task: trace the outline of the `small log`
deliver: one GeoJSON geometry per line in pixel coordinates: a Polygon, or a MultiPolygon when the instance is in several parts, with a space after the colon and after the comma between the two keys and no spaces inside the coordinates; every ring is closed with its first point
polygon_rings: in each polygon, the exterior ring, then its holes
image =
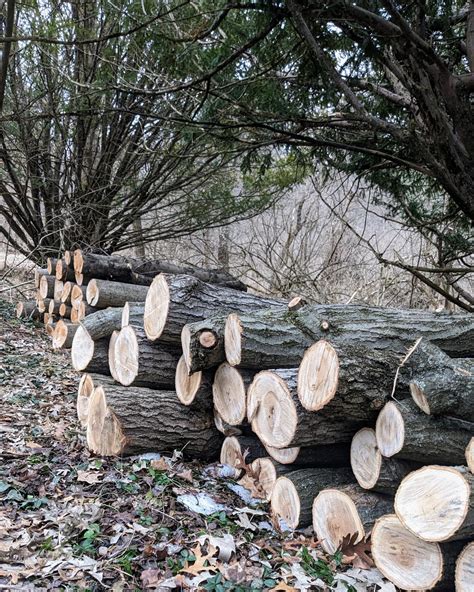
{"type": "Polygon", "coordinates": [[[472,592],[474,577],[474,541],[466,545],[460,554],[456,562],[455,575],[455,586],[456,592],[472,592]]]}
{"type": "Polygon", "coordinates": [[[182,329],[181,338],[182,347],[188,369],[190,374],[217,366],[225,360],[224,337],[225,316],[218,316],[198,322],[186,324],[182,329]]]}
{"type": "Polygon", "coordinates": [[[243,472],[243,460],[246,464],[250,464],[257,459],[268,456],[265,448],[256,436],[227,436],[223,442],[220,453],[220,463],[232,467],[235,471],[235,477],[238,478],[242,476],[243,472]]]}
{"type": "Polygon", "coordinates": [[[130,325],[120,330],[114,348],[115,371],[118,381],[125,386],[133,385],[158,389],[175,388],[176,367],[182,354],[181,348],[161,342],[155,343],[150,342],[146,337],[143,329],[135,328],[130,325]]]}
{"type": "Polygon", "coordinates": [[[47,270],[46,268],[42,268],[36,267],[34,273],[34,285],[36,289],[38,289],[40,285],[40,281],[42,276],[45,275],[49,275],[47,270]]]}
{"type": "Polygon", "coordinates": [[[64,283],[61,280],[55,279],[54,284],[53,300],[61,301],[61,298],[64,287],[64,283]]]}
{"type": "Polygon", "coordinates": [[[271,498],[271,512],[274,519],[282,530],[306,527],[312,523],[312,502],[319,492],[330,487],[338,487],[352,482],[354,478],[350,469],[346,468],[329,469],[325,468],[314,468],[297,470],[278,478],[274,486],[271,498]]]}
{"type": "Polygon", "coordinates": [[[51,300],[52,299],[46,298],[48,299],[38,299],[37,304],[38,311],[41,313],[44,313],[48,311],[51,300]]]}
{"type": "Polygon", "coordinates": [[[394,510],[392,498],[378,493],[370,492],[360,489],[356,484],[343,484],[341,488],[327,488],[319,492],[315,498],[312,507],[312,521],[316,538],[321,541],[322,548],[329,554],[334,554],[341,545],[344,539],[352,535],[357,535],[355,542],[363,540],[378,518],[394,510]]]}
{"type": "Polygon", "coordinates": [[[64,282],[67,281],[75,281],[75,275],[73,267],[69,267],[64,258],[57,260],[55,268],[55,277],[59,280],[64,282]]]}
{"type": "Polygon", "coordinates": [[[247,416],[253,430],[264,444],[277,448],[285,448],[297,446],[310,446],[324,444],[330,444],[349,443],[355,431],[365,425],[368,417],[372,417],[370,408],[357,410],[358,417],[354,419],[346,414],[343,407],[339,410],[340,415],[336,415],[332,404],[326,406],[316,413],[304,410],[297,393],[297,371],[293,369],[281,369],[273,371],[263,371],[257,374],[248,389],[247,396],[247,416]],[[335,422],[334,417],[339,418],[335,422]]]}
{"type": "Polygon", "coordinates": [[[258,493],[261,498],[270,501],[274,486],[279,477],[291,471],[292,467],[278,463],[273,459],[269,457],[265,457],[254,460],[250,465],[245,473],[238,483],[249,490],[253,494],[258,493]]]}
{"type": "Polygon", "coordinates": [[[243,425],[237,426],[232,426],[226,423],[222,418],[216,409],[214,407],[213,414],[215,426],[219,432],[221,432],[224,436],[228,437],[233,436],[239,436],[244,435],[245,431],[243,425]]]}
{"type": "Polygon", "coordinates": [[[361,488],[373,490],[377,492],[394,495],[402,479],[419,466],[415,463],[391,458],[383,458],[377,446],[375,431],[371,428],[363,428],[356,433],[352,439],[350,457],[352,470],[361,488]]]}
{"type": "Polygon", "coordinates": [[[55,327],[55,323],[53,322],[49,322],[45,324],[45,330],[48,336],[52,337],[55,327]]]}
{"type": "Polygon", "coordinates": [[[101,309],[89,305],[82,301],[77,309],[72,308],[71,313],[72,316],[74,312],[75,319],[78,323],[83,320],[88,316],[96,312],[101,309]]]}
{"type": "Polygon", "coordinates": [[[65,264],[69,267],[73,267],[73,252],[69,250],[66,250],[63,255],[63,260],[64,258],[65,264]]]}
{"type": "Polygon", "coordinates": [[[81,273],[75,271],[74,276],[74,280],[77,285],[82,286],[87,286],[88,282],[95,278],[91,276],[85,275],[81,273]]]}
{"type": "Polygon", "coordinates": [[[171,452],[176,449],[182,450],[185,456],[192,458],[215,459],[220,451],[221,438],[207,410],[181,405],[174,391],[159,391],[135,387],[131,388],[115,385],[107,385],[95,388],[90,400],[88,413],[87,440],[89,449],[93,452],[104,456],[134,454],[153,451],[162,452],[171,452]]]}
{"type": "Polygon", "coordinates": [[[68,281],[63,284],[63,287],[60,298],[61,302],[65,303],[69,305],[71,304],[71,297],[72,287],[76,285],[74,282],[68,281]]]}
{"type": "Polygon", "coordinates": [[[225,346],[226,358],[231,365],[260,369],[294,367],[300,364],[304,351],[313,343],[323,338],[335,345],[362,345],[373,348],[374,352],[390,351],[403,357],[419,336],[425,337],[453,357],[474,357],[474,317],[468,314],[433,313],[419,310],[404,310],[352,305],[308,305],[295,312],[284,308],[268,311],[253,311],[251,305],[245,310],[233,310],[226,323],[225,330],[225,346]]]}
{"type": "Polygon", "coordinates": [[[92,279],[87,286],[86,295],[87,303],[97,308],[118,307],[122,307],[127,301],[134,302],[144,302],[148,291],[148,287],[98,279],[92,279]]]}
{"type": "Polygon", "coordinates": [[[283,301],[262,297],[220,286],[207,284],[194,277],[182,275],[176,276],[161,274],[156,276],[148,290],[145,302],[144,321],[144,327],[148,338],[153,341],[160,338],[179,343],[181,342],[181,331],[185,324],[200,321],[214,315],[233,311],[242,312],[246,310],[259,310],[286,305],[283,301]]]}
{"type": "Polygon", "coordinates": [[[139,302],[125,302],[125,303],[122,309],[121,328],[131,325],[140,327],[143,327],[143,323],[144,305],[139,302]]]}
{"type": "Polygon", "coordinates": [[[58,259],[57,258],[49,257],[47,259],[47,267],[48,275],[53,276],[55,275],[55,271],[56,265],[58,259]]]}
{"type": "Polygon", "coordinates": [[[81,303],[85,301],[86,292],[87,288],[86,286],[80,286],[76,284],[71,284],[70,302],[72,307],[78,310],[80,309],[81,303]]]}
{"type": "Polygon", "coordinates": [[[67,322],[61,319],[56,323],[52,337],[52,345],[54,349],[70,349],[76,332],[80,325],[76,325],[67,322]]]}
{"type": "Polygon", "coordinates": [[[230,425],[239,425],[243,423],[246,417],[247,405],[247,390],[254,376],[254,371],[241,370],[231,367],[228,363],[223,363],[218,368],[215,374],[212,389],[214,405],[224,422],[230,425]]]}
{"type": "Polygon", "coordinates": [[[411,393],[414,401],[423,412],[434,415],[448,415],[474,422],[474,365],[470,359],[452,359],[435,345],[423,339],[409,358],[403,369],[409,380],[411,393]]]}
{"type": "Polygon", "coordinates": [[[378,448],[384,457],[393,457],[420,462],[426,464],[434,463],[445,464],[461,464],[465,462],[465,451],[474,431],[474,424],[450,417],[436,417],[422,413],[411,399],[407,399],[400,403],[388,402],[378,416],[376,424],[376,435],[378,448]]]}
{"type": "Polygon", "coordinates": [[[73,310],[71,306],[69,306],[63,302],[60,304],[59,311],[59,315],[60,317],[70,319],[71,317],[72,310],[73,310]]]}
{"type": "Polygon", "coordinates": [[[180,358],[176,367],[175,380],[175,387],[178,398],[182,404],[187,405],[193,404],[206,406],[211,409],[213,404],[212,388],[212,384],[214,377],[213,371],[199,372],[189,375],[183,354],[180,358]]]}
{"type": "Polygon", "coordinates": [[[45,299],[49,299],[54,297],[54,291],[55,277],[50,275],[43,275],[40,280],[39,295],[40,293],[41,298],[45,299]]]}
{"type": "Polygon", "coordinates": [[[86,356],[82,357],[80,347],[75,343],[80,330],[80,326],[76,331],[72,344],[71,351],[71,357],[72,365],[75,370],[87,371],[89,373],[95,373],[105,375],[110,375],[109,356],[109,337],[105,337],[94,341],[93,357],[86,356]]]}
{"type": "Polygon", "coordinates": [[[110,337],[108,351],[108,356],[109,370],[112,377],[116,382],[119,382],[117,375],[115,361],[115,345],[119,335],[119,331],[115,329],[110,337]]]}
{"type": "Polygon", "coordinates": [[[55,300],[51,299],[49,303],[48,310],[48,311],[50,315],[59,316],[60,314],[60,307],[61,303],[59,300],[55,300]]]}
{"type": "Polygon", "coordinates": [[[23,302],[18,302],[16,306],[16,314],[17,318],[29,319],[33,320],[42,321],[43,313],[39,311],[39,310],[35,301],[27,301],[23,302]]]}
{"type": "Polygon", "coordinates": [[[451,544],[440,546],[439,544],[422,540],[406,529],[395,514],[387,514],[376,521],[371,536],[371,550],[373,559],[378,570],[390,581],[401,590],[454,590],[454,584],[450,571],[445,568],[450,564],[457,549],[451,544]]]}
{"type": "Polygon", "coordinates": [[[466,467],[449,467],[433,465],[423,467],[411,473],[401,482],[395,497],[395,511],[398,517],[405,527],[421,539],[432,542],[468,539],[474,537],[474,476],[466,467]]]}
{"type": "Polygon", "coordinates": [[[465,455],[466,459],[466,463],[471,472],[474,473],[474,437],[472,437],[467,446],[466,449],[465,455]]]}
{"type": "Polygon", "coordinates": [[[84,373],[81,377],[78,388],[76,407],[78,419],[82,427],[87,428],[87,424],[90,398],[95,387],[106,385],[113,385],[114,381],[111,377],[107,377],[103,375],[97,374],[84,373]]]}
{"type": "Polygon", "coordinates": [[[94,355],[95,342],[101,339],[110,337],[115,330],[120,330],[121,326],[121,308],[108,308],[110,309],[100,310],[95,312],[83,320],[74,338],[72,346],[71,356],[73,368],[80,371],[86,368],[94,355]]]}

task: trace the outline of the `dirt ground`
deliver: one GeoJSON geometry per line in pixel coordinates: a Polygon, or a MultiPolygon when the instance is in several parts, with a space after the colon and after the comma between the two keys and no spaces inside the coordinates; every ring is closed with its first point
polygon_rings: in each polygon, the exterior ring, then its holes
{"type": "Polygon", "coordinates": [[[76,420],[75,400],[79,376],[69,368],[68,352],[53,352],[43,327],[14,318],[12,303],[0,299],[0,590],[35,590],[96,591],[183,590],[234,591],[281,590],[396,591],[369,563],[363,551],[347,548],[332,557],[327,557],[309,532],[278,534],[273,528],[266,503],[253,499],[228,476],[224,467],[182,461],[179,453],[167,456],[152,454],[129,458],[97,458],[86,449],[84,431],[76,420]]]}

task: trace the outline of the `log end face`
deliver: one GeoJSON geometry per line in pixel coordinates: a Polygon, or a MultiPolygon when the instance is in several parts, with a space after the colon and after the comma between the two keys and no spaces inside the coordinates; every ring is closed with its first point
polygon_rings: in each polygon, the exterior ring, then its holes
{"type": "Polygon", "coordinates": [[[271,497],[271,512],[275,522],[279,526],[280,530],[284,531],[289,529],[293,530],[297,528],[299,523],[301,507],[300,499],[296,488],[291,480],[286,477],[279,477],[276,481],[274,485],[271,497]]]}
{"type": "Polygon", "coordinates": [[[175,387],[178,398],[183,404],[188,406],[192,404],[201,385],[202,379],[202,372],[196,372],[190,375],[189,374],[187,365],[183,354],[179,360],[176,369],[175,387]]]}
{"type": "Polygon", "coordinates": [[[393,401],[387,402],[377,417],[376,426],[376,435],[377,445],[382,455],[388,458],[398,453],[403,448],[405,437],[405,427],[403,417],[398,407],[393,401]]]}
{"type": "Polygon", "coordinates": [[[183,354],[185,364],[188,372],[191,367],[191,354],[190,350],[191,332],[189,327],[186,325],[182,328],[181,335],[181,343],[183,354]]]}
{"type": "Polygon", "coordinates": [[[456,562],[455,577],[455,586],[456,592],[469,592],[472,588],[474,580],[474,541],[466,545],[460,554],[456,562]]]}
{"type": "Polygon", "coordinates": [[[59,320],[56,324],[52,336],[52,347],[55,349],[61,349],[66,341],[68,334],[68,324],[63,321],[64,320],[59,320]]]}
{"type": "Polygon", "coordinates": [[[426,414],[430,415],[430,409],[428,400],[424,393],[424,392],[420,385],[415,382],[410,382],[410,390],[413,400],[418,407],[426,414]]]}
{"type": "Polygon", "coordinates": [[[298,373],[298,396],[304,408],[310,411],[316,411],[322,408],[335,396],[338,384],[339,368],[339,362],[337,354],[335,350],[330,343],[325,340],[319,340],[305,351],[298,373]]]}
{"type": "Polygon", "coordinates": [[[466,463],[471,473],[474,473],[474,437],[472,437],[466,449],[466,454],[465,452],[466,459],[466,463]]]}
{"type": "Polygon", "coordinates": [[[87,428],[87,444],[89,449],[94,453],[103,456],[113,456],[120,455],[125,448],[126,440],[119,421],[114,414],[112,410],[108,408],[105,391],[102,386],[95,388],[90,398],[88,411],[87,428]]]}
{"type": "Polygon", "coordinates": [[[80,423],[82,427],[87,428],[88,413],[90,398],[93,392],[94,388],[93,380],[91,375],[86,373],[87,374],[83,374],[79,383],[76,407],[77,411],[77,416],[80,423]]]}
{"type": "Polygon", "coordinates": [[[120,330],[115,342],[114,347],[115,374],[118,380],[122,385],[127,386],[131,385],[135,380],[139,371],[139,346],[137,337],[134,328],[130,325],[120,330]]]}
{"type": "Polygon", "coordinates": [[[243,328],[238,314],[233,313],[227,316],[224,331],[224,341],[225,353],[227,361],[231,366],[236,366],[240,364],[241,360],[241,354],[242,336],[243,328]]]}
{"type": "Polygon", "coordinates": [[[395,497],[395,512],[404,526],[418,537],[428,542],[442,542],[450,539],[462,525],[469,509],[471,490],[468,482],[459,469],[444,466],[430,465],[414,471],[402,480],[395,497]]]}
{"type": "Polygon", "coordinates": [[[65,265],[62,259],[58,259],[56,263],[55,270],[55,275],[56,279],[61,280],[62,280],[65,273],[66,272],[65,265]]]}
{"type": "MultiPolygon", "coordinates": [[[[86,369],[93,357],[94,353],[95,345],[87,330],[83,326],[79,326],[74,336],[71,349],[71,359],[73,367],[76,371],[81,371],[86,369]]],[[[71,321],[72,319],[72,311],[71,312],[71,321]]]]}
{"type": "Polygon", "coordinates": [[[264,445],[265,448],[270,457],[280,464],[291,464],[295,462],[300,452],[300,447],[295,447],[278,449],[267,445],[264,445]]]}
{"type": "Polygon", "coordinates": [[[77,249],[74,251],[73,258],[73,265],[74,271],[80,274],[82,273],[84,263],[84,259],[83,254],[81,249],[77,249]]]}
{"type": "MultiPolygon", "coordinates": [[[[83,302],[83,292],[80,286],[76,285],[74,285],[71,289],[71,304],[74,308],[79,309],[80,304],[83,302]]],[[[91,280],[91,283],[96,281],[95,280],[91,280]]]]}
{"type": "Polygon", "coordinates": [[[243,459],[243,452],[238,440],[235,436],[229,436],[225,438],[221,448],[220,457],[220,463],[234,469],[234,477],[239,478],[242,474],[242,468],[239,466],[243,459]]]}
{"type": "Polygon", "coordinates": [[[241,424],[245,419],[247,403],[246,388],[240,372],[225,362],[220,365],[216,371],[212,388],[214,405],[224,422],[232,426],[241,424]]]}
{"type": "Polygon", "coordinates": [[[431,590],[441,577],[443,566],[443,559],[439,545],[421,540],[405,528],[396,515],[388,514],[377,520],[372,531],[372,555],[375,563],[380,572],[396,586],[404,590],[431,590]]]}
{"type": "Polygon", "coordinates": [[[109,341],[108,354],[108,360],[110,373],[113,379],[117,382],[119,382],[116,369],[116,365],[115,348],[117,340],[119,335],[119,331],[115,330],[112,334],[109,341]]]}
{"type": "Polygon", "coordinates": [[[48,295],[48,276],[45,275],[41,277],[40,282],[39,289],[39,293],[42,299],[46,299],[48,295]]]}
{"type": "MultiPolygon", "coordinates": [[[[88,304],[92,306],[96,306],[99,298],[100,293],[100,289],[96,279],[91,279],[88,284],[86,290],[86,300],[88,304]]],[[[81,293],[81,298],[78,303],[82,302],[82,291],[79,286],[82,284],[78,284],[77,288],[78,288],[81,293]]],[[[71,301],[73,296],[71,295],[71,301]]]]}
{"type": "Polygon", "coordinates": [[[268,501],[270,501],[274,486],[277,479],[277,473],[274,464],[271,459],[263,457],[254,460],[250,465],[250,471],[242,477],[242,479],[238,483],[252,491],[257,489],[258,493],[268,501]]]}
{"type": "Polygon", "coordinates": [[[382,461],[382,456],[377,446],[375,431],[371,428],[363,428],[356,433],[352,440],[350,452],[351,466],[353,472],[360,486],[365,489],[372,489],[376,484],[380,473],[382,461]]]}
{"type": "Polygon", "coordinates": [[[160,337],[165,327],[168,315],[170,300],[170,293],[168,284],[165,275],[159,274],[154,279],[148,290],[144,307],[144,329],[148,339],[154,341],[160,337]]]}
{"type": "Polygon", "coordinates": [[[47,259],[47,267],[48,275],[52,275],[53,273],[53,258],[49,257],[47,259]]]}
{"type": "Polygon", "coordinates": [[[125,302],[125,303],[122,310],[121,323],[121,328],[123,328],[129,325],[130,313],[130,307],[129,302],[125,302]]]}

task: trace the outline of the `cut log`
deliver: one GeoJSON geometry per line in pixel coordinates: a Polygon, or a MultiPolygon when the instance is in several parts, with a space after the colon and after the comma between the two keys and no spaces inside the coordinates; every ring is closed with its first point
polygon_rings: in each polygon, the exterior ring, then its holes
{"type": "Polygon", "coordinates": [[[474,437],[472,437],[467,446],[465,455],[466,459],[466,463],[471,472],[474,473],[474,437]]]}
{"type": "Polygon", "coordinates": [[[45,299],[49,298],[53,298],[54,294],[55,277],[50,275],[43,275],[40,280],[40,284],[39,291],[41,298],[45,299]]]}
{"type": "Polygon", "coordinates": [[[308,411],[303,408],[297,394],[297,369],[282,369],[274,371],[263,371],[257,374],[248,389],[247,396],[247,415],[253,430],[264,444],[277,448],[284,448],[298,446],[310,446],[324,444],[334,444],[351,442],[353,433],[365,425],[372,412],[369,408],[356,410],[358,418],[354,419],[347,414],[343,408],[338,410],[339,415],[335,414],[335,407],[331,403],[316,413],[308,411]],[[333,417],[338,417],[336,422],[333,417]]]}
{"type": "Polygon", "coordinates": [[[474,541],[467,544],[460,554],[456,562],[455,577],[455,586],[456,592],[472,592],[474,579],[474,541]]]}
{"type": "Polygon", "coordinates": [[[115,356],[115,345],[119,335],[119,331],[115,329],[110,337],[108,351],[108,356],[109,370],[112,377],[118,383],[117,371],[116,373],[115,356]]]}
{"type": "Polygon", "coordinates": [[[63,284],[63,287],[60,298],[61,302],[65,303],[69,305],[71,304],[71,297],[72,287],[77,285],[73,282],[68,281],[63,284]]]}
{"type": "Polygon", "coordinates": [[[299,365],[306,348],[320,339],[324,339],[336,345],[348,344],[370,346],[375,352],[388,351],[403,356],[419,336],[425,337],[453,357],[474,357],[474,315],[436,313],[414,310],[403,310],[351,305],[308,305],[295,312],[284,309],[248,313],[251,309],[249,305],[246,311],[234,310],[227,320],[225,330],[225,345],[226,357],[230,364],[261,369],[292,367],[299,365]]]}
{"type": "Polygon", "coordinates": [[[77,285],[82,286],[87,286],[88,282],[95,278],[92,277],[94,276],[89,276],[75,271],[74,276],[74,280],[77,285]]]}
{"type": "Polygon", "coordinates": [[[71,319],[73,315],[75,319],[78,323],[88,316],[100,310],[100,309],[89,305],[82,301],[77,309],[72,307],[71,314],[71,319]]]}
{"type": "Polygon", "coordinates": [[[185,325],[182,330],[181,337],[181,342],[184,356],[190,373],[205,370],[217,366],[225,360],[224,337],[225,316],[218,316],[198,322],[185,325]]]}
{"type": "Polygon", "coordinates": [[[48,271],[46,268],[42,268],[36,267],[34,273],[34,285],[36,289],[38,289],[40,285],[40,281],[42,276],[45,275],[49,275],[48,271]]]}
{"type": "Polygon", "coordinates": [[[76,370],[106,375],[110,375],[109,358],[109,337],[105,337],[94,341],[93,353],[91,357],[88,351],[84,352],[81,347],[83,342],[79,336],[80,326],[76,331],[72,342],[71,355],[72,366],[76,370]]]}
{"type": "Polygon", "coordinates": [[[210,409],[213,405],[212,386],[214,375],[214,371],[199,372],[189,375],[183,354],[180,358],[176,367],[175,382],[175,387],[178,398],[184,405],[189,405],[193,404],[206,406],[210,409]]]}
{"type": "Polygon", "coordinates": [[[105,456],[131,454],[154,451],[161,452],[171,452],[176,449],[182,450],[185,456],[210,460],[218,457],[221,442],[221,438],[207,410],[194,407],[185,407],[179,401],[174,391],[159,391],[135,387],[131,388],[114,385],[96,387],[89,402],[87,434],[87,443],[92,452],[105,456]]]}
{"type": "Polygon", "coordinates": [[[59,300],[55,300],[51,299],[49,303],[48,310],[49,314],[52,315],[59,316],[61,303],[59,300]]]}
{"type": "Polygon", "coordinates": [[[115,345],[114,357],[116,378],[124,386],[136,385],[158,389],[175,388],[176,368],[182,353],[181,348],[165,343],[151,343],[146,337],[143,329],[129,325],[120,330],[115,345]]]}
{"type": "Polygon", "coordinates": [[[423,467],[411,473],[401,482],[395,497],[395,512],[405,527],[421,539],[432,542],[468,539],[474,537],[474,477],[466,467],[449,467],[432,465],[423,467]]]}
{"type": "Polygon", "coordinates": [[[53,322],[47,322],[49,323],[45,324],[45,330],[48,336],[52,337],[55,327],[55,323],[53,322]]]}
{"type": "Polygon", "coordinates": [[[343,444],[321,445],[279,449],[265,446],[269,456],[281,464],[293,464],[302,467],[350,467],[350,446],[348,442],[343,444]]]}
{"type": "Polygon", "coordinates": [[[356,534],[355,542],[363,540],[378,518],[393,511],[393,503],[391,498],[377,493],[365,491],[354,484],[344,484],[339,488],[327,488],[319,492],[315,498],[312,507],[312,519],[315,536],[321,543],[322,548],[329,554],[334,554],[341,545],[344,539],[356,534]]]}
{"type": "Polygon", "coordinates": [[[46,325],[51,324],[54,322],[54,318],[47,312],[46,311],[43,315],[43,323],[46,325]]]}
{"type": "Polygon", "coordinates": [[[138,302],[126,302],[122,309],[121,328],[131,325],[136,326],[142,328],[143,326],[144,305],[138,302]]]}
{"type": "Polygon", "coordinates": [[[17,318],[29,319],[34,320],[42,321],[43,313],[39,310],[35,301],[26,301],[24,302],[18,302],[16,306],[16,314],[17,318]]]}
{"type": "Polygon", "coordinates": [[[80,325],[75,325],[71,323],[66,322],[61,319],[56,323],[52,337],[52,345],[54,349],[70,349],[72,346],[73,339],[76,332],[80,325]]]}
{"type": "Polygon", "coordinates": [[[58,259],[57,258],[49,257],[47,259],[47,269],[48,273],[50,276],[54,276],[55,275],[55,271],[56,265],[58,259]]]}
{"type": "Polygon", "coordinates": [[[395,514],[389,514],[379,518],[376,522],[371,534],[371,551],[376,566],[383,575],[396,586],[402,590],[432,590],[441,579],[443,572],[443,555],[439,544],[423,541],[405,528],[395,514]]]}
{"type": "Polygon", "coordinates": [[[95,387],[114,384],[113,379],[104,375],[85,373],[81,376],[81,379],[79,383],[76,406],[78,419],[82,427],[87,428],[88,413],[90,398],[95,387]]]}
{"type": "Polygon", "coordinates": [[[70,319],[72,310],[72,307],[63,302],[60,304],[59,311],[59,315],[60,317],[70,319]]]}
{"type": "Polygon", "coordinates": [[[98,278],[130,283],[136,283],[137,277],[154,276],[162,272],[177,275],[189,275],[194,276],[202,281],[218,285],[222,285],[239,290],[246,290],[246,286],[227,272],[220,270],[206,270],[191,266],[184,267],[175,265],[165,261],[157,260],[136,259],[120,256],[112,256],[93,254],[86,254],[77,249],[74,253],[74,268],[77,272],[91,275],[98,278]]]}
{"type": "Polygon", "coordinates": [[[447,415],[457,417],[469,421],[474,421],[474,365],[470,359],[464,360],[451,358],[436,346],[426,340],[422,340],[408,360],[403,369],[410,383],[410,389],[414,401],[423,412],[434,415],[447,415]]]}
{"type": "Polygon", "coordinates": [[[435,417],[422,413],[411,399],[407,399],[400,403],[388,402],[380,413],[376,423],[376,435],[378,448],[383,456],[411,460],[427,464],[433,463],[448,464],[461,464],[465,462],[465,451],[474,431],[474,424],[450,417],[435,417]]]}
{"type": "Polygon", "coordinates": [[[59,301],[61,301],[61,299],[64,287],[64,283],[60,280],[55,279],[54,284],[53,299],[59,301]]]}
{"type": "Polygon", "coordinates": [[[74,338],[71,352],[72,364],[75,370],[84,370],[94,356],[95,342],[103,338],[107,338],[111,336],[114,330],[120,330],[121,324],[121,308],[110,308],[95,312],[83,320],[74,338]]]}
{"type": "Polygon", "coordinates": [[[233,368],[228,363],[222,363],[216,371],[212,387],[214,405],[224,422],[230,425],[239,425],[243,423],[245,419],[247,408],[247,390],[254,376],[254,371],[240,370],[233,368]]]}
{"type": "Polygon", "coordinates": [[[220,453],[220,463],[232,467],[235,471],[235,477],[237,478],[243,475],[243,462],[250,464],[258,458],[262,458],[267,456],[266,450],[256,436],[228,436],[223,442],[220,453]]]}
{"type": "MultiPolygon", "coordinates": [[[[231,426],[225,422],[223,420],[218,412],[214,407],[213,413],[215,426],[220,433],[227,437],[234,436],[239,436],[244,435],[245,430],[243,425],[237,426],[231,426]]],[[[252,431],[249,429],[250,433],[252,431]]]]}
{"type": "Polygon", "coordinates": [[[350,469],[346,468],[329,469],[325,468],[314,468],[297,470],[278,478],[274,486],[271,498],[271,512],[275,522],[281,530],[301,528],[310,525],[312,521],[312,502],[319,492],[330,487],[337,487],[351,483],[354,478],[350,469]]]}
{"type": "Polygon", "coordinates": [[[258,497],[270,501],[274,486],[279,477],[291,471],[292,467],[278,463],[273,459],[269,457],[264,457],[255,459],[247,468],[247,470],[238,483],[249,490],[253,497],[258,497]]]}
{"type": "Polygon", "coordinates": [[[63,255],[63,258],[65,262],[68,267],[73,267],[73,254],[70,250],[66,250],[63,255]]]}
{"type": "Polygon", "coordinates": [[[154,280],[149,288],[145,303],[144,326],[148,338],[153,341],[159,338],[181,343],[181,330],[185,324],[201,321],[209,317],[234,311],[241,312],[245,310],[261,310],[277,306],[284,307],[285,303],[276,299],[265,298],[219,286],[204,283],[194,277],[181,275],[175,276],[160,274],[154,280]]]}
{"type": "Polygon", "coordinates": [[[67,281],[75,281],[75,275],[74,270],[71,266],[70,268],[64,259],[64,258],[57,260],[55,268],[55,277],[59,280],[64,282],[67,281]]]}
{"type": "Polygon", "coordinates": [[[351,445],[351,467],[359,485],[364,489],[369,489],[379,492],[394,495],[402,479],[419,466],[412,462],[395,459],[383,458],[377,446],[375,431],[371,428],[363,428],[354,435],[351,445]]]}
{"type": "Polygon", "coordinates": [[[145,302],[149,287],[97,279],[92,279],[88,284],[86,294],[87,303],[97,308],[117,307],[118,306],[122,307],[127,301],[134,302],[145,302]]]}
{"type": "Polygon", "coordinates": [[[37,304],[38,311],[41,313],[44,313],[48,311],[51,300],[52,299],[46,298],[48,299],[38,299],[37,304]]]}
{"type": "Polygon", "coordinates": [[[80,286],[76,284],[72,284],[71,292],[70,297],[71,306],[79,311],[81,303],[85,301],[86,292],[87,288],[86,286],[80,286]]]}

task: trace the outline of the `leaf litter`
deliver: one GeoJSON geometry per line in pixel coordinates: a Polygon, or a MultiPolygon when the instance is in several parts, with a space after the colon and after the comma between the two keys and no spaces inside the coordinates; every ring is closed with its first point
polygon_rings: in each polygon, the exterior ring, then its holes
{"type": "Polygon", "coordinates": [[[53,351],[42,326],[15,319],[12,305],[0,299],[0,589],[31,591],[80,591],[197,590],[247,592],[262,590],[364,590],[390,592],[396,591],[371,564],[369,542],[356,543],[349,537],[335,556],[327,556],[313,537],[300,532],[282,534],[274,529],[268,507],[257,487],[247,484],[249,491],[232,479],[234,471],[222,465],[183,461],[179,452],[169,456],[153,453],[127,458],[99,458],[87,451],[84,431],[77,420],[75,404],[79,375],[70,369],[69,352],[53,351]]]}

